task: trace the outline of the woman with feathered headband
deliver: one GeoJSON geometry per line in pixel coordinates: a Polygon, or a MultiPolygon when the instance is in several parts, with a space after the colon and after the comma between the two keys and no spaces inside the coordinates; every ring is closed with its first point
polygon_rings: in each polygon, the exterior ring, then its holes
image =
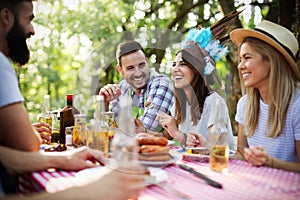
{"type": "Polygon", "coordinates": [[[225,101],[218,93],[213,90],[211,86],[217,83],[221,84],[216,68],[216,61],[227,53],[227,48],[222,43],[226,41],[224,36],[233,21],[239,13],[235,12],[228,15],[209,28],[193,29],[188,32],[187,38],[183,48],[178,51],[173,65],[172,77],[174,85],[175,106],[171,117],[164,113],[159,115],[158,118],[160,123],[171,138],[174,138],[180,142],[182,146],[189,147],[203,146],[207,144],[207,139],[211,129],[215,123],[216,118],[214,117],[215,105],[219,102],[224,112],[223,117],[224,125],[227,130],[228,138],[230,149],[235,149],[231,125],[227,106],[225,101]]]}

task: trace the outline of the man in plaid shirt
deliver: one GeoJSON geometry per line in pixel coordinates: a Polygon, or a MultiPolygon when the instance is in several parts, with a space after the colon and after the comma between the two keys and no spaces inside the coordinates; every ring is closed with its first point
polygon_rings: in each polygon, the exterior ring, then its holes
{"type": "Polygon", "coordinates": [[[116,54],[118,61],[118,66],[117,66],[119,73],[125,78],[118,84],[109,84],[100,89],[99,95],[105,95],[105,103],[107,108],[110,101],[112,101],[112,111],[116,114],[116,118],[119,111],[119,100],[121,95],[126,95],[132,99],[133,107],[133,113],[135,118],[139,118],[142,122],[145,128],[144,133],[148,129],[152,131],[159,131],[162,129],[156,118],[158,113],[168,113],[173,104],[173,87],[170,79],[165,75],[157,73],[154,69],[150,69],[148,60],[142,47],[137,41],[130,41],[128,42],[122,43],[118,46],[116,54]]]}

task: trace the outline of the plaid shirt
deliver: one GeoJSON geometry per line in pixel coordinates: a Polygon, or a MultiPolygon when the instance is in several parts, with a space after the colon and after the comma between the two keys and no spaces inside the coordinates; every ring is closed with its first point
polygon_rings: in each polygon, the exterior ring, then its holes
{"type": "MultiPolygon", "coordinates": [[[[158,121],[156,120],[157,114],[162,112],[169,113],[174,101],[173,96],[173,88],[170,78],[164,75],[157,73],[154,69],[150,69],[150,75],[149,80],[146,87],[148,89],[142,89],[139,97],[136,96],[131,87],[126,81],[127,80],[123,80],[118,84],[122,92],[122,95],[126,95],[132,98],[133,106],[135,106],[144,109],[144,114],[139,118],[143,123],[145,128],[154,131],[160,131],[162,127],[160,125],[158,121]],[[145,107],[146,103],[149,106],[145,107]],[[144,96],[146,92],[146,97],[144,96]]],[[[120,97],[112,101],[112,110],[115,114],[116,119],[119,112],[119,103],[120,97]]]]}

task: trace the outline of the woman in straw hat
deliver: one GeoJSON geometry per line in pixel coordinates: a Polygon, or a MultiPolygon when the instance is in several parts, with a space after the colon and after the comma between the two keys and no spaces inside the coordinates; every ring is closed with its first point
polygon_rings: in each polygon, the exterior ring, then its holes
{"type": "Polygon", "coordinates": [[[230,36],[232,40],[239,48],[239,62],[238,69],[242,80],[247,90],[247,94],[239,100],[237,108],[236,120],[239,124],[238,139],[238,152],[250,163],[255,166],[268,166],[281,169],[300,172],[300,90],[297,85],[300,79],[300,74],[297,66],[296,59],[299,48],[297,40],[293,34],[287,29],[274,23],[267,21],[263,21],[254,28],[254,30],[238,29],[231,32],[230,36]]]}

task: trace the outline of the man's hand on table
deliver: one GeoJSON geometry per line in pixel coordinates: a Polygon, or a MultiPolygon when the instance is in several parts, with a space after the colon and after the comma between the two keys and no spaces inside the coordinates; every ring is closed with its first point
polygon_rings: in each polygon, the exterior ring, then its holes
{"type": "Polygon", "coordinates": [[[0,162],[13,174],[20,174],[28,172],[32,172],[46,170],[50,168],[54,168],[66,170],[79,170],[92,167],[98,166],[100,161],[101,165],[105,163],[105,159],[102,152],[85,147],[80,148],[64,152],[47,152],[43,153],[35,152],[29,152],[21,151],[2,146],[0,146],[0,162]]]}
{"type": "Polygon", "coordinates": [[[76,152],[70,155],[65,157],[65,162],[63,162],[61,167],[59,167],[60,169],[69,170],[81,170],[87,168],[94,167],[99,165],[99,163],[104,165],[106,162],[105,158],[102,152],[97,150],[92,149],[87,147],[82,147],[77,149],[76,148],[76,152]]]}

